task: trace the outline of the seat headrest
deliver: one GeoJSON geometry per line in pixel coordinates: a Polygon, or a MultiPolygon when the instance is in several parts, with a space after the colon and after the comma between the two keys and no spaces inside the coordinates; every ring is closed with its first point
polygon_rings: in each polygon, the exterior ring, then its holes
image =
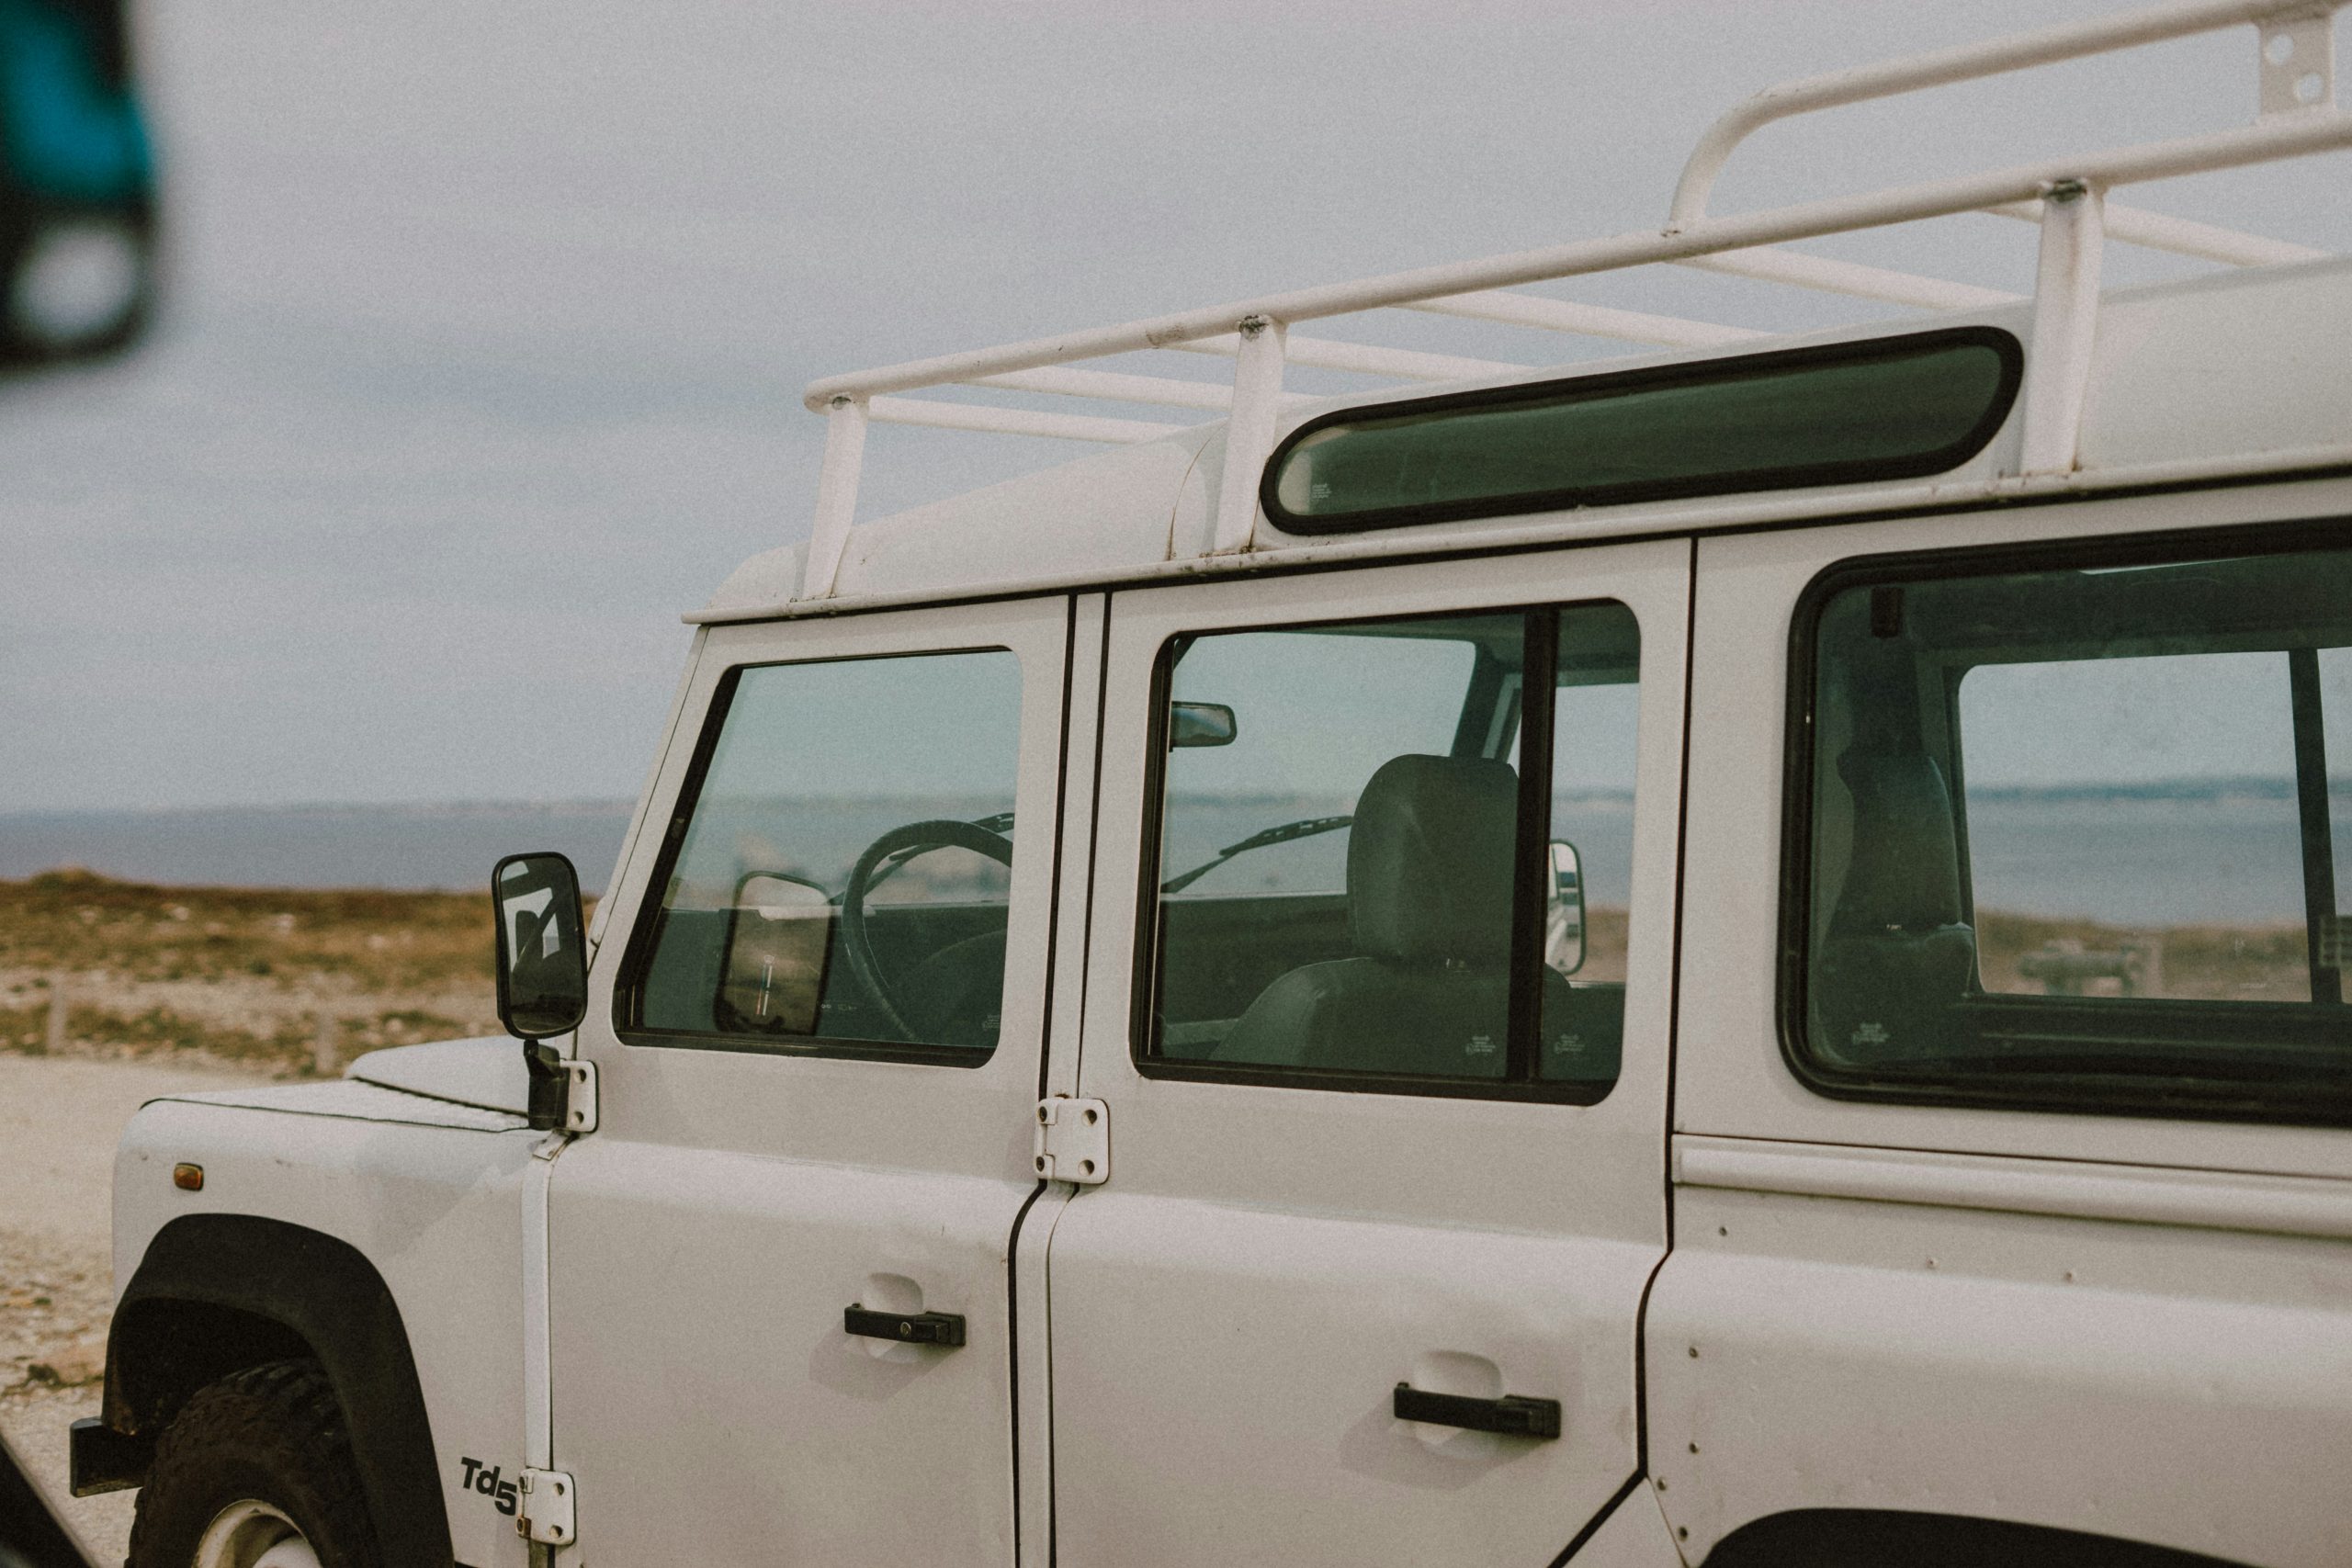
{"type": "Polygon", "coordinates": [[[1848,872],[1832,917],[1832,930],[1843,935],[1897,929],[1917,931],[1958,922],[1962,918],[1955,827],[1951,797],[1936,762],[1923,752],[1848,750],[1838,768],[1853,801],[1852,851],[1848,872]]]}
{"type": "Polygon", "coordinates": [[[1368,781],[1354,813],[1347,861],[1351,933],[1359,953],[1376,958],[1504,965],[1510,955],[1518,784],[1516,771],[1502,761],[1413,754],[1391,758],[1368,781]]]}

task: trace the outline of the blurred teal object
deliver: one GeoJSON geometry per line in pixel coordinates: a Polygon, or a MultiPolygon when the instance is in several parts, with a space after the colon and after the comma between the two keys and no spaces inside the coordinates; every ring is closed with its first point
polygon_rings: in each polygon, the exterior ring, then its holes
{"type": "Polygon", "coordinates": [[[124,0],[0,0],[0,371],[109,355],[134,342],[153,312],[156,198],[153,155],[138,98],[124,0]]]}
{"type": "Polygon", "coordinates": [[[107,80],[89,29],[82,21],[37,0],[0,0],[0,138],[13,178],[38,197],[104,204],[139,198],[150,188],[151,166],[144,130],[127,76],[107,80]]]}

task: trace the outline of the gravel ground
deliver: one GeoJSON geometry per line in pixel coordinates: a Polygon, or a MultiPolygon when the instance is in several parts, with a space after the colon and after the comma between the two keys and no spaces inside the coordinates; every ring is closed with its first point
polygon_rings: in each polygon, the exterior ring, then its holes
{"type": "Polygon", "coordinates": [[[97,1411],[104,1337],[112,1299],[108,1247],[112,1155],[122,1126],[141,1103],[161,1095],[226,1088],[254,1080],[254,1075],[141,1062],[0,1055],[0,1145],[10,1156],[0,1164],[0,1425],[86,1542],[95,1562],[120,1563],[126,1552],[133,1492],[77,1500],[65,1497],[67,1426],[97,1411]]]}

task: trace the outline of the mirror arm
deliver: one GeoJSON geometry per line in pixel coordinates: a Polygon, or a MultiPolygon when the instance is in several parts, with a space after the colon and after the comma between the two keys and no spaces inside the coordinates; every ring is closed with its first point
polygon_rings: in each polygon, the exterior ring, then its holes
{"type": "Polygon", "coordinates": [[[526,1039],[523,1045],[527,1079],[526,1121],[530,1129],[543,1132],[562,1130],[568,1123],[571,1077],[560,1051],[542,1040],[526,1039]]]}

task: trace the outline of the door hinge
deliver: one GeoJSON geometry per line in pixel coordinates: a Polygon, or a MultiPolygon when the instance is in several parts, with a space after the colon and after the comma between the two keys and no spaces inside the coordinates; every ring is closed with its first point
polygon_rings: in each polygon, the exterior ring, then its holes
{"type": "Polygon", "coordinates": [[[599,1110],[597,1067],[593,1062],[571,1058],[563,1063],[569,1080],[562,1131],[572,1134],[591,1133],[597,1129],[599,1110]]]}
{"type": "Polygon", "coordinates": [[[1111,1169],[1108,1105],[1099,1100],[1056,1096],[1038,1101],[1035,1139],[1035,1168],[1040,1178],[1089,1185],[1106,1182],[1111,1169]]]}
{"type": "Polygon", "coordinates": [[[575,1538],[575,1483],[569,1473],[526,1468],[520,1471],[520,1511],[516,1519],[516,1531],[529,1541],[553,1546],[571,1545],[575,1538]]]}

